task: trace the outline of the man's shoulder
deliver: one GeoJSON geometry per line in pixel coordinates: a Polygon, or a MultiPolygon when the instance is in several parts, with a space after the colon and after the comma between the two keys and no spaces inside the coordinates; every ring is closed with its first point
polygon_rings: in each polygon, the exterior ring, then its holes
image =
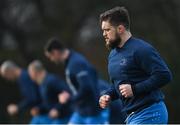
{"type": "Polygon", "coordinates": [[[133,48],[134,52],[138,52],[136,51],[141,52],[151,50],[155,50],[155,49],[149,42],[139,38],[133,38],[134,43],[133,41],[132,44],[133,42],[133,48]]]}
{"type": "Polygon", "coordinates": [[[29,76],[28,71],[25,69],[21,69],[21,76],[29,76]]]}
{"type": "Polygon", "coordinates": [[[108,58],[110,58],[117,53],[116,48],[112,49],[109,53],[108,58]]]}
{"type": "Polygon", "coordinates": [[[152,46],[149,42],[144,40],[145,39],[137,38],[133,37],[132,40],[135,42],[131,42],[134,44],[138,46],[144,47],[143,46],[145,47],[152,46]]]}
{"type": "Polygon", "coordinates": [[[27,70],[26,69],[22,69],[21,74],[19,78],[19,80],[23,80],[21,81],[27,80],[31,81],[30,75],[29,74],[27,70]]]}
{"type": "Polygon", "coordinates": [[[75,69],[76,66],[83,65],[88,63],[87,59],[81,54],[77,52],[73,52],[69,66],[72,67],[74,67],[75,69]]]}
{"type": "Polygon", "coordinates": [[[57,75],[52,73],[48,73],[47,78],[48,81],[58,81],[60,79],[57,75]]]}

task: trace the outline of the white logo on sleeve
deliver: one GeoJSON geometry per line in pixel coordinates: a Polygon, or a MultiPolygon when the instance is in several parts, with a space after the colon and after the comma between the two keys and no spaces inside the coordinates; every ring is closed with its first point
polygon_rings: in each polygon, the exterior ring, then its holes
{"type": "Polygon", "coordinates": [[[74,85],[73,85],[70,77],[70,73],[69,70],[67,70],[65,71],[66,77],[66,81],[70,88],[73,94],[73,95],[77,95],[77,90],[76,90],[74,85]]]}

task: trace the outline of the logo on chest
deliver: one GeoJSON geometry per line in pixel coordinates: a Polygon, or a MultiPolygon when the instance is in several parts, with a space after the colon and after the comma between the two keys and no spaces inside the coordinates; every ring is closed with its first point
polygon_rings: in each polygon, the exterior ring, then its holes
{"type": "Polygon", "coordinates": [[[119,63],[121,65],[119,66],[123,66],[127,65],[127,59],[123,58],[122,58],[119,63]]]}

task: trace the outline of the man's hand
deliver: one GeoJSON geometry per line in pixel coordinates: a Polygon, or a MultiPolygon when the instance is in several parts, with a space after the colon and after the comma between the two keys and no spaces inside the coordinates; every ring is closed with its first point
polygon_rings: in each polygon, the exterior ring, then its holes
{"type": "Polygon", "coordinates": [[[30,111],[31,115],[33,116],[37,116],[39,113],[39,108],[35,107],[33,107],[30,111]]]}
{"type": "Polygon", "coordinates": [[[105,108],[109,106],[107,105],[109,105],[111,101],[111,97],[108,95],[102,95],[99,100],[99,103],[100,107],[104,109],[105,108]]]}
{"type": "Polygon", "coordinates": [[[57,118],[59,115],[58,110],[56,109],[51,109],[49,113],[49,117],[53,119],[57,118]]]}
{"type": "Polygon", "coordinates": [[[67,103],[68,99],[69,101],[70,95],[67,91],[64,91],[58,95],[58,97],[59,103],[63,104],[67,103]]]}
{"type": "Polygon", "coordinates": [[[119,86],[119,90],[123,97],[124,96],[126,98],[128,98],[133,97],[133,93],[132,88],[130,84],[122,84],[120,85],[119,86]]]}
{"type": "Polygon", "coordinates": [[[18,106],[15,104],[10,104],[9,106],[8,104],[7,111],[10,115],[14,115],[18,113],[18,106]]]}

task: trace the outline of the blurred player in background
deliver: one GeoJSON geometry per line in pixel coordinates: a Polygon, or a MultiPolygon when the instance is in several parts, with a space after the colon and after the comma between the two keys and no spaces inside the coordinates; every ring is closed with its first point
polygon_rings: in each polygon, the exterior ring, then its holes
{"type": "Polygon", "coordinates": [[[59,63],[63,63],[65,66],[65,73],[67,82],[73,94],[73,96],[71,99],[75,106],[75,112],[72,116],[69,122],[69,124],[104,124],[109,123],[109,111],[107,110],[101,110],[99,106],[98,105],[98,99],[100,95],[100,92],[98,86],[98,76],[95,69],[94,68],[82,55],[72,50],[70,50],[66,48],[60,43],[58,39],[53,39],[49,41],[45,47],[45,54],[52,62],[59,63]]]}
{"type": "Polygon", "coordinates": [[[69,120],[72,110],[70,102],[67,101],[66,103],[60,104],[58,100],[58,94],[62,93],[66,93],[67,96],[70,96],[70,93],[67,84],[61,79],[55,75],[47,72],[43,65],[40,61],[36,60],[29,64],[28,70],[31,78],[33,80],[38,84],[40,92],[42,102],[39,106],[32,108],[32,110],[31,111],[33,116],[38,116],[41,118],[35,117],[31,122],[32,124],[36,124],[41,123],[46,124],[50,123],[55,124],[67,124],[69,120]]]}
{"type": "Polygon", "coordinates": [[[28,74],[27,70],[21,68],[14,63],[15,62],[10,61],[6,61],[2,63],[1,68],[1,73],[2,77],[3,77],[8,80],[12,81],[16,81],[18,83],[18,87],[19,87],[21,93],[22,99],[19,104],[13,104],[8,105],[7,110],[8,114],[11,115],[21,114],[23,112],[40,103],[40,96],[39,92],[38,87],[30,78],[29,74],[28,74]]]}
{"type": "Polygon", "coordinates": [[[117,99],[121,99],[124,105],[123,110],[127,112],[128,116],[126,122],[128,124],[167,124],[168,120],[168,113],[166,107],[164,103],[164,96],[160,89],[162,87],[166,85],[172,78],[171,73],[169,69],[163,59],[161,58],[159,53],[149,44],[143,40],[133,37],[130,31],[130,21],[128,12],[126,8],[122,7],[116,7],[112,9],[105,12],[100,15],[100,20],[101,26],[106,43],[106,45],[111,51],[109,55],[108,62],[108,70],[111,80],[113,83],[112,87],[100,98],[99,102],[101,107],[104,108],[108,106],[110,102],[117,99]]]}
{"type": "MultiPolygon", "coordinates": [[[[119,99],[115,101],[110,104],[109,108],[110,112],[109,115],[110,113],[109,119],[109,123],[112,124],[125,124],[125,122],[124,122],[126,118],[127,115],[125,111],[122,111],[123,108],[122,101],[119,99]]],[[[106,81],[101,79],[97,80],[99,81],[98,83],[100,90],[101,95],[103,95],[110,86],[110,84],[106,81]]]]}

